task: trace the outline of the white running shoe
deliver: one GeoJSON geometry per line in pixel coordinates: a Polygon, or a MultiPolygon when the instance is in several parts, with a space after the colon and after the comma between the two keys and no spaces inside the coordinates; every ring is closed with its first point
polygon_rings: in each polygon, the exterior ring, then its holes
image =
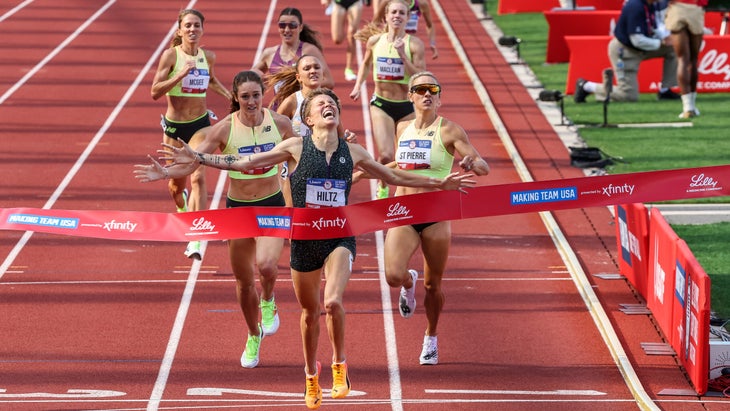
{"type": "Polygon", "coordinates": [[[426,335],[424,338],[422,351],[419,360],[421,365],[434,365],[438,364],[438,349],[437,336],[430,336],[426,335]]]}
{"type": "Polygon", "coordinates": [[[411,276],[412,280],[412,286],[408,289],[401,287],[399,302],[399,310],[402,317],[406,318],[410,318],[415,311],[416,305],[415,290],[418,277],[418,272],[412,269],[408,271],[411,276]]]}
{"type": "Polygon", "coordinates": [[[188,243],[188,244],[184,253],[186,257],[197,260],[202,260],[201,244],[200,241],[192,241],[188,243]]]}

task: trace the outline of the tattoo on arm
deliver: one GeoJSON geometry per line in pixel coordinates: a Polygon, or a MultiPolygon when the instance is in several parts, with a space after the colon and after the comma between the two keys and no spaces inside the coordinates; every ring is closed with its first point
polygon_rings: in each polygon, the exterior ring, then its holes
{"type": "Polygon", "coordinates": [[[197,154],[199,161],[200,164],[205,165],[205,158],[203,153],[198,152],[197,154]]]}
{"type": "Polygon", "coordinates": [[[223,160],[229,168],[235,163],[238,158],[237,156],[231,155],[230,154],[223,157],[223,160]]]}

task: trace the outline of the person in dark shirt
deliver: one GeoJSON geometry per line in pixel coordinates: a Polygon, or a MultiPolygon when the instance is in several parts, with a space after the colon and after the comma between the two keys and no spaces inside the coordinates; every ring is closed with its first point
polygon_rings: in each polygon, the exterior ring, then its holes
{"type": "Polygon", "coordinates": [[[602,82],[598,83],[579,78],[576,83],[574,98],[576,103],[584,103],[588,94],[595,94],[596,101],[605,101],[608,97],[612,101],[638,101],[639,96],[638,72],[641,61],[654,58],[664,58],[661,85],[657,98],[661,100],[676,100],[680,97],[670,89],[677,86],[677,60],[669,32],[663,24],[662,11],[665,4],[660,0],[628,0],[623,7],[614,30],[614,36],[608,44],[608,56],[612,67],[604,70],[602,82]],[[616,85],[612,85],[615,77],[616,85]]]}

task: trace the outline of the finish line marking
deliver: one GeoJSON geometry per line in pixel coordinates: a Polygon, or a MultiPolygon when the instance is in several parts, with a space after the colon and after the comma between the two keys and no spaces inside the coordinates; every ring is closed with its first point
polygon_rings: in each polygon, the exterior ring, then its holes
{"type": "Polygon", "coordinates": [[[608,393],[592,390],[564,390],[542,391],[501,390],[457,390],[435,389],[427,389],[423,392],[430,394],[463,394],[486,395],[549,395],[572,396],[604,396],[608,393]]]}

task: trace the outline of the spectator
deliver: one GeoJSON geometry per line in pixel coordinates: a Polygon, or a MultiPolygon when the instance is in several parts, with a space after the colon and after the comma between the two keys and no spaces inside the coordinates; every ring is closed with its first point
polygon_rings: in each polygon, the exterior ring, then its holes
{"type": "Polygon", "coordinates": [[[588,81],[578,78],[574,97],[575,103],[584,103],[588,94],[595,94],[596,101],[603,101],[610,97],[610,101],[639,101],[638,71],[640,63],[645,60],[655,58],[664,58],[661,87],[657,95],[658,100],[676,100],[681,97],[670,89],[677,86],[677,60],[669,33],[657,12],[661,13],[663,0],[628,0],[623,7],[614,30],[614,36],[608,44],[608,55],[613,69],[604,70],[603,84],[588,81]],[[612,89],[608,83],[615,76],[617,84],[612,89]]]}
{"type": "Polygon", "coordinates": [[[704,11],[703,7],[707,5],[707,0],[672,0],[668,8],[665,22],[667,27],[671,32],[672,43],[678,60],[677,78],[679,85],[683,109],[680,118],[691,118],[699,115],[700,113],[695,104],[697,92],[698,70],[698,58],[704,31],[704,11]]]}

